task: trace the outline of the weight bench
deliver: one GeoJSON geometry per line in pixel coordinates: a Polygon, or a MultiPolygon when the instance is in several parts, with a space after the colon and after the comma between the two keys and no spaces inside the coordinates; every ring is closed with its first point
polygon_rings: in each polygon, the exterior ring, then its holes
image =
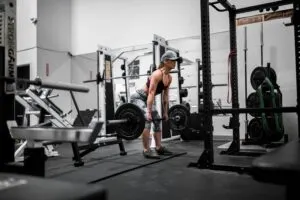
{"type": "Polygon", "coordinates": [[[12,127],[11,126],[10,131],[12,138],[17,139],[25,139],[31,141],[37,140],[38,141],[43,141],[68,142],[77,142],[86,143],[90,144],[94,142],[98,136],[103,124],[102,122],[97,122],[94,128],[92,129],[84,127],[69,128],[63,127],[62,128],[58,127],[12,127]]]}
{"type": "Polygon", "coordinates": [[[277,184],[284,185],[286,186],[286,199],[300,199],[299,187],[300,175],[300,140],[296,140],[288,143],[271,152],[264,155],[255,159],[252,164],[252,169],[251,174],[255,180],[277,184]]]}
{"type": "Polygon", "coordinates": [[[8,173],[0,173],[0,200],[16,199],[29,200],[35,199],[52,200],[67,200],[65,199],[80,200],[84,199],[87,200],[103,200],[107,199],[107,194],[105,189],[98,185],[93,185],[77,184],[66,182],[35,177],[8,173]]]}
{"type": "MultiPolygon", "coordinates": [[[[42,141],[67,142],[79,142],[88,144],[92,144],[96,139],[103,125],[102,121],[95,124],[94,129],[82,128],[53,128],[43,127],[45,128],[37,127],[32,127],[28,128],[26,127],[10,127],[10,134],[13,139],[23,139],[27,140],[31,145],[32,141],[42,141]]],[[[24,164],[14,162],[10,163],[0,163],[0,171],[4,172],[25,174],[39,176],[43,177],[45,174],[45,156],[43,147],[31,146],[33,147],[26,147],[24,151],[24,164]]]]}

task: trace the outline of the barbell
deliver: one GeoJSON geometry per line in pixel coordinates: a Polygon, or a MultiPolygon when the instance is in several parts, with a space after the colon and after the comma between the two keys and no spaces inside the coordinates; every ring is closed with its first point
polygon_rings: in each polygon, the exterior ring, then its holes
{"type": "MultiPolygon", "coordinates": [[[[100,76],[100,73],[96,75],[96,79],[86,80],[82,82],[85,83],[90,83],[95,82],[99,83],[103,81],[104,80],[111,80],[118,79],[133,78],[137,77],[150,76],[151,74],[149,73],[145,74],[129,75],[124,74],[124,75],[118,77],[104,78],[100,76]]],[[[178,73],[178,70],[174,70],[170,72],[171,74],[178,73]]],[[[182,76],[181,79],[183,79],[182,76]]]]}
{"type": "Polygon", "coordinates": [[[43,88],[45,88],[61,90],[69,91],[86,93],[89,92],[89,88],[85,87],[84,86],[70,83],[57,82],[45,81],[40,78],[36,78],[33,80],[18,78],[10,77],[0,76],[0,80],[1,82],[3,81],[9,83],[14,83],[16,82],[17,84],[22,83],[26,83],[32,85],[39,86],[43,88]]]}
{"type": "MultiPolygon", "coordinates": [[[[123,139],[128,140],[132,140],[136,139],[140,137],[145,127],[146,120],[143,111],[139,107],[134,104],[129,103],[125,103],[120,106],[117,109],[113,120],[107,120],[105,125],[109,126],[111,125],[116,126],[116,131],[118,136],[123,139]]],[[[189,120],[190,113],[186,107],[182,105],[174,105],[168,110],[169,120],[168,120],[171,130],[177,131],[181,131],[187,128],[189,120]]],[[[156,118],[151,121],[159,121],[164,120],[163,118],[156,118]]]]}

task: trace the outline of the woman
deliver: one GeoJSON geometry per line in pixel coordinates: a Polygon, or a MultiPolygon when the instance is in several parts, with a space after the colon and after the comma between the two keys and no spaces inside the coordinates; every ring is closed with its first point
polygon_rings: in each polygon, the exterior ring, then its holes
{"type": "Polygon", "coordinates": [[[161,62],[157,70],[154,71],[148,79],[147,82],[142,89],[137,90],[136,93],[131,96],[130,102],[139,106],[144,113],[147,121],[146,120],[145,128],[142,134],[143,148],[143,155],[147,158],[160,158],[160,155],[171,155],[171,152],[161,145],[161,141],[162,135],[160,127],[160,121],[156,121],[154,120],[160,117],[155,107],[154,103],[156,95],[161,94],[163,95],[163,100],[162,104],[163,108],[163,116],[164,120],[168,120],[168,99],[169,87],[172,81],[172,76],[170,75],[170,71],[175,68],[177,59],[180,59],[174,52],[170,51],[166,51],[161,58],[161,62]],[[155,144],[156,144],[155,151],[151,151],[150,146],[150,133],[151,123],[155,124],[153,128],[155,144]]]}

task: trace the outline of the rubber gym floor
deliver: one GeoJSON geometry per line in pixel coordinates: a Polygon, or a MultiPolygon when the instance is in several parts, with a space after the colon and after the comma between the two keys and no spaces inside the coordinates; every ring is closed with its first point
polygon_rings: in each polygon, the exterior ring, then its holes
{"type": "MultiPolygon", "coordinates": [[[[159,160],[150,160],[143,157],[141,151],[141,140],[137,140],[129,142],[125,142],[125,148],[128,154],[125,156],[119,156],[119,149],[118,145],[102,147],[84,157],[85,165],[81,167],[73,167],[71,144],[61,144],[57,149],[61,156],[49,158],[46,162],[46,177],[52,179],[91,184],[99,184],[105,187],[108,191],[108,200],[131,200],[135,199],[152,200],[168,199],[177,200],[186,200],[195,199],[208,200],[215,199],[230,200],[234,199],[253,200],[271,200],[284,199],[285,188],[282,186],[258,182],[248,175],[233,172],[217,171],[204,169],[192,168],[187,167],[190,162],[196,162],[203,150],[203,141],[196,141],[184,142],[177,140],[163,143],[176,154],[171,157],[164,157],[159,160]]],[[[215,158],[216,162],[233,165],[246,166],[250,164],[253,158],[245,157],[235,157],[216,154],[215,158]]],[[[225,143],[227,141],[219,141],[214,143],[216,148],[217,146],[225,143]]]]}

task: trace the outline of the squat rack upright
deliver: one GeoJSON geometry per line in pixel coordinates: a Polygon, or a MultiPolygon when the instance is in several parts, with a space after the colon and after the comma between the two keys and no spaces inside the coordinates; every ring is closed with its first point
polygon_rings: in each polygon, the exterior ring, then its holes
{"type": "MultiPolygon", "coordinates": [[[[298,107],[300,106],[300,2],[297,0],[283,0],[247,7],[237,9],[234,5],[230,4],[227,0],[217,0],[214,2],[209,2],[209,0],[201,0],[200,6],[201,8],[201,33],[202,49],[203,83],[203,92],[204,96],[203,101],[203,109],[201,112],[205,112],[204,119],[204,150],[196,163],[191,163],[190,166],[201,168],[215,169],[228,170],[232,170],[232,166],[217,165],[214,161],[213,134],[213,128],[212,115],[219,113],[232,113],[233,136],[233,140],[230,146],[227,150],[228,154],[233,154],[240,152],[239,114],[242,113],[256,112],[261,113],[271,109],[257,109],[239,108],[238,89],[237,47],[236,24],[236,16],[240,14],[264,9],[292,4],[294,17],[293,16],[295,44],[296,68],[297,103],[296,107],[287,107],[272,109],[273,112],[296,112],[298,116],[298,131],[300,128],[300,120],[298,107]],[[211,65],[210,38],[210,30],[209,7],[210,6],[221,12],[228,11],[229,15],[230,50],[231,54],[231,74],[232,96],[232,109],[213,109],[211,104],[212,98],[211,65]],[[223,9],[216,7],[217,4],[221,5],[223,9]]],[[[300,138],[300,131],[299,130],[298,137],[300,138]]]]}

